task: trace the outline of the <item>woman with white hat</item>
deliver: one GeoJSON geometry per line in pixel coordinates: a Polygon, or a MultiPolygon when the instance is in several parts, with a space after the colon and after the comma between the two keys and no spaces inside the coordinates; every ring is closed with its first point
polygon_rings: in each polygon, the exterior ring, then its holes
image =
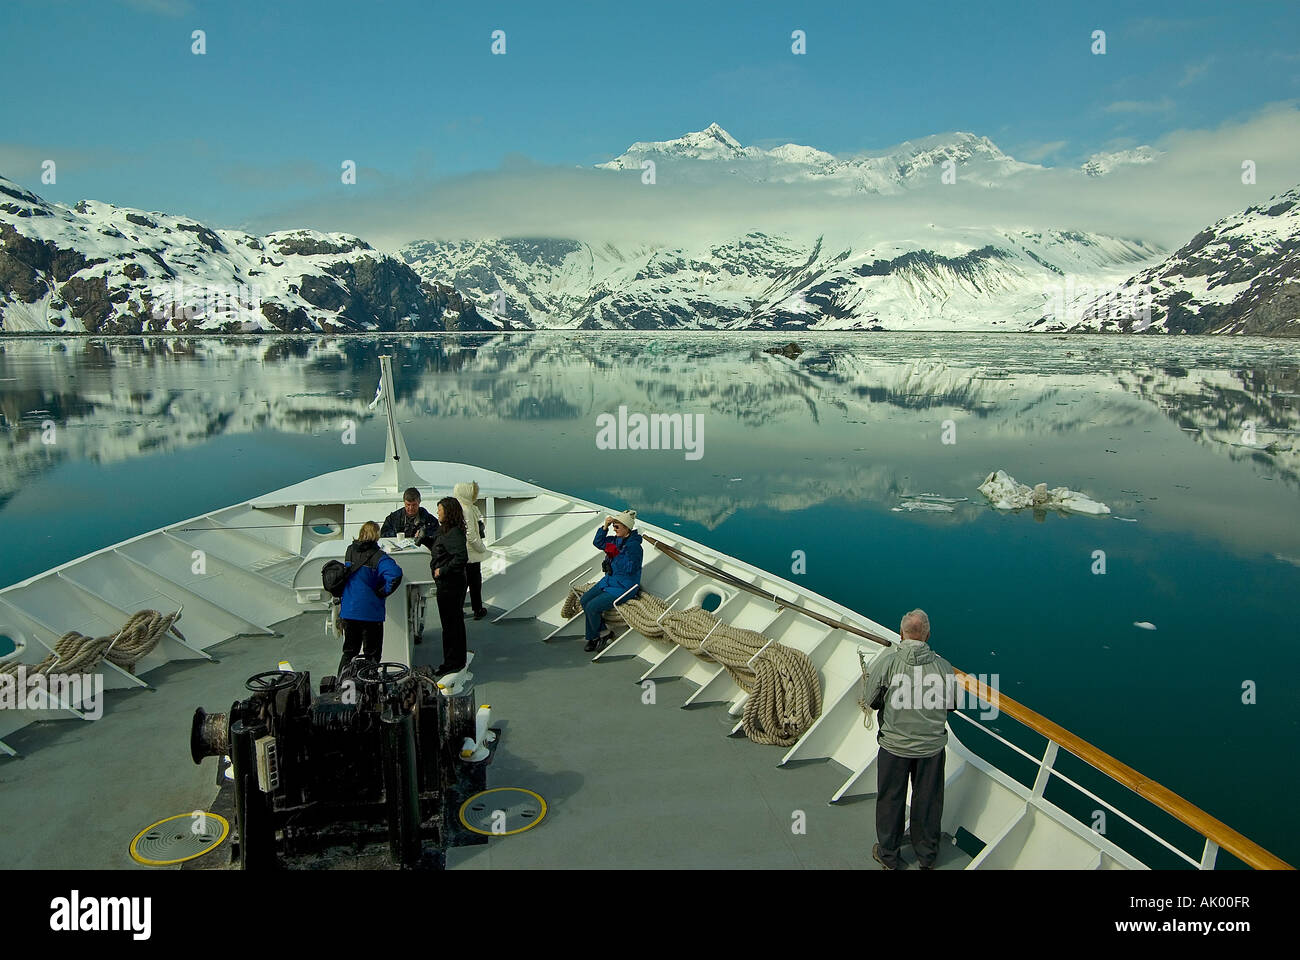
{"type": "Polygon", "coordinates": [[[491,556],[482,539],[484,523],[476,504],[480,488],[475,480],[454,484],[453,495],[461,505],[466,525],[466,542],[468,557],[466,572],[469,593],[474,619],[481,619],[488,614],[482,603],[482,584],[481,563],[491,556]]]}
{"type": "Polygon", "coordinates": [[[601,650],[613,636],[603,626],[602,613],[612,608],[616,600],[621,602],[632,599],[639,593],[643,556],[641,533],[635,531],[636,511],[629,509],[607,516],[595,535],[593,545],[607,554],[603,566],[606,575],[581,597],[586,623],[586,644],[583,649],[588,652],[601,650]]]}

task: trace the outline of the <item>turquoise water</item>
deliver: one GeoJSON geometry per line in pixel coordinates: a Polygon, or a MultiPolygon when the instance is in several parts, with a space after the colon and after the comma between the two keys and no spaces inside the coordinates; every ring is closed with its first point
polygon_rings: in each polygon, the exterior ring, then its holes
{"type": "MultiPolygon", "coordinates": [[[[1256,339],[883,335],[806,338],[796,361],[762,354],[780,338],[745,335],[537,335],[340,339],[13,341],[0,344],[0,529],[11,546],[0,558],[0,584],[12,583],[104,545],[334,469],[380,460],[384,425],[365,408],[374,394],[380,353],[393,352],[400,418],[413,457],[472,463],[613,506],[631,505],[646,519],[787,577],[895,628],[902,612],[921,605],[931,616],[934,647],[963,671],[999,675],[1002,691],[1134,767],[1293,863],[1300,863],[1300,840],[1288,823],[1300,730],[1290,678],[1300,666],[1294,599],[1300,589],[1300,362],[1295,345],[1256,339]],[[701,416],[700,459],[683,450],[600,449],[597,416],[627,411],[701,416]],[[993,511],[975,488],[996,468],[1023,482],[1070,486],[1111,506],[1111,518],[993,511]],[[948,497],[952,512],[909,511],[901,507],[916,493],[948,497]],[[355,424],[356,443],[344,443],[347,420],[355,424]],[[791,572],[799,550],[807,572],[791,572]]],[[[1004,718],[993,725],[1032,753],[1043,745],[1004,718]]],[[[1061,761],[1062,770],[1090,784],[1089,772],[1061,761]]]]}

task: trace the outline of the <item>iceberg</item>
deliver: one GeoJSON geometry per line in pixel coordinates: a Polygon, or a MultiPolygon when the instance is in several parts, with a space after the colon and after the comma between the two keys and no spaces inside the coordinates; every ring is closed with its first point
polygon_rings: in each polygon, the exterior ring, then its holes
{"type": "Polygon", "coordinates": [[[1099,516],[1110,514],[1110,508],[1105,504],[1095,501],[1083,494],[1064,487],[1059,487],[1048,490],[1045,483],[1040,483],[1032,488],[1018,482],[1001,469],[990,473],[978,489],[991,503],[995,509],[1016,510],[1028,507],[1060,510],[1065,512],[1099,516]]]}

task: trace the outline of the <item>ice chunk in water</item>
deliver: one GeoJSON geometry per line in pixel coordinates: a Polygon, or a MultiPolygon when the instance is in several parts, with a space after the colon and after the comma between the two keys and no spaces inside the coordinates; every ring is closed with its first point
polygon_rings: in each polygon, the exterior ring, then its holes
{"type": "Polygon", "coordinates": [[[907,499],[892,509],[893,512],[910,511],[954,512],[954,506],[949,503],[914,499],[907,499]]]}
{"type": "Polygon", "coordinates": [[[1048,489],[1045,483],[1039,483],[1033,489],[1018,482],[1001,469],[990,473],[978,490],[990,500],[992,506],[997,509],[1014,510],[1030,507],[1041,509],[1055,509],[1067,512],[1091,515],[1105,515],[1110,513],[1110,508],[1104,504],[1093,500],[1082,493],[1063,487],[1048,489]]]}

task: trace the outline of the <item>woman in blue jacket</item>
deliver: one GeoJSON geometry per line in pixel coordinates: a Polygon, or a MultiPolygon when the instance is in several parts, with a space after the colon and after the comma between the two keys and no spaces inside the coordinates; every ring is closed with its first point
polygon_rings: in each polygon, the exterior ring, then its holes
{"type": "Polygon", "coordinates": [[[356,539],[348,548],[344,558],[350,574],[342,593],[340,614],[344,630],[344,645],[338,673],[359,654],[364,659],[376,662],[381,660],[386,598],[397,589],[403,577],[399,565],[381,549],[378,543],[380,531],[376,522],[364,522],[356,539]]]}
{"type": "Polygon", "coordinates": [[[606,517],[601,527],[597,530],[593,543],[607,555],[603,565],[606,575],[582,596],[581,601],[586,623],[586,644],[583,649],[588,652],[602,650],[613,635],[603,627],[602,614],[613,606],[615,601],[623,602],[632,599],[639,593],[643,558],[642,538],[640,533],[635,531],[636,511],[630,509],[606,517]]]}

